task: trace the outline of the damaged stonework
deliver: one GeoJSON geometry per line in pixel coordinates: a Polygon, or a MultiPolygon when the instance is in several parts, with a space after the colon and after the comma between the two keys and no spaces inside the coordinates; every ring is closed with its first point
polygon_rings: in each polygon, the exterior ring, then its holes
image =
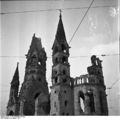
{"type": "Polygon", "coordinates": [[[101,60],[100,61],[98,57],[97,59],[95,55],[94,54],[91,58],[91,60],[92,66],[91,66],[87,68],[88,72],[88,74],[84,75],[79,76],[81,77],[76,77],[74,80],[74,111],[75,115],[108,115],[108,109],[106,93],[106,88],[104,84],[104,79],[102,71],[102,67],[101,60]],[[85,109],[80,109],[83,107],[85,109]],[[80,103],[83,102],[82,104],[80,103]]]}
{"type": "Polygon", "coordinates": [[[42,46],[41,39],[36,37],[34,33],[32,40],[29,51],[28,52],[26,56],[27,60],[26,63],[24,81],[21,87],[20,92],[18,92],[19,88],[19,77],[18,64],[17,67],[11,83],[9,101],[8,100],[7,111],[7,115],[63,115],[108,115],[108,109],[106,93],[106,86],[105,86],[103,73],[102,66],[102,62],[99,58],[94,55],[91,58],[91,64],[92,65],[87,68],[88,74],[77,76],[79,77],[73,78],[70,75],[69,51],[70,47],[67,41],[63,24],[62,20],[62,16],[60,12],[60,14],[59,21],[55,38],[52,48],[52,64],[53,62],[52,68],[51,79],[52,85],[50,88],[50,92],[49,94],[48,88],[48,84],[46,78],[46,62],[47,58],[45,50],[42,46]]]}

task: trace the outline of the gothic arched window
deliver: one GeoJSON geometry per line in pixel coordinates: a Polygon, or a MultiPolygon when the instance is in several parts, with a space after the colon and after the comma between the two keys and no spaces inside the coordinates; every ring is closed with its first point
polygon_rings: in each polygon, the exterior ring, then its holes
{"type": "Polygon", "coordinates": [[[66,70],[64,69],[63,71],[63,75],[65,75],[66,74],[66,70]]]}
{"type": "Polygon", "coordinates": [[[65,63],[67,60],[65,56],[63,56],[62,59],[62,63],[65,63]]]}
{"type": "Polygon", "coordinates": [[[64,53],[66,53],[66,48],[64,44],[63,45],[62,43],[61,48],[64,53]]]}
{"type": "Polygon", "coordinates": [[[78,94],[78,101],[80,108],[80,112],[84,113],[83,112],[85,111],[85,107],[84,103],[85,99],[84,95],[82,91],[81,90],[78,94]]]}
{"type": "Polygon", "coordinates": [[[58,82],[58,78],[56,76],[54,80],[56,84],[58,82]]]}
{"type": "Polygon", "coordinates": [[[64,105],[67,106],[68,102],[69,101],[65,100],[64,105]]]}
{"type": "Polygon", "coordinates": [[[56,57],[55,59],[55,63],[58,63],[58,58],[56,57]]]}
{"type": "Polygon", "coordinates": [[[8,115],[12,115],[10,116],[14,115],[14,112],[13,111],[10,111],[8,115]]]}

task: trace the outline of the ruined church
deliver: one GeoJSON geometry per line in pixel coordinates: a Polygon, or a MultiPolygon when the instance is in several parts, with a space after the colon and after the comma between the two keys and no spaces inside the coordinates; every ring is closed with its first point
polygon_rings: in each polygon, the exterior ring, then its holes
{"type": "Polygon", "coordinates": [[[79,76],[74,78],[70,76],[69,51],[70,46],[68,44],[66,38],[61,14],[60,13],[59,21],[55,38],[52,48],[52,60],[53,66],[52,64],[51,78],[52,86],[48,87],[48,85],[46,77],[46,64],[47,56],[45,50],[42,45],[41,40],[41,39],[36,37],[34,33],[31,44],[28,52],[26,56],[27,61],[26,62],[24,81],[22,84],[21,89],[19,89],[19,76],[18,63],[15,73],[11,82],[11,84],[9,98],[7,106],[7,115],[67,115],[108,115],[108,107],[106,93],[106,87],[104,82],[104,78],[102,68],[102,61],[97,57],[95,55],[91,56],[91,64],[92,65],[87,68],[88,74],[79,76]],[[50,88],[50,92],[48,89],[50,88]]]}

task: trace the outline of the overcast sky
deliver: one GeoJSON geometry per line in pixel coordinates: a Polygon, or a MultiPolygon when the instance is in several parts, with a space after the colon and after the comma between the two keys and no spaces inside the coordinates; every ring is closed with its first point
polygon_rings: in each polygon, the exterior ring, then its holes
{"type": "MultiPolygon", "coordinates": [[[[70,56],[69,61],[71,66],[70,68],[71,72],[71,76],[74,77],[82,75],[87,73],[87,67],[91,65],[90,60],[90,55],[94,54],[97,55],[106,54],[110,55],[103,57],[99,56],[103,61],[103,70],[105,83],[107,89],[113,85],[111,90],[106,89],[109,109],[109,115],[120,115],[120,93],[119,89],[120,85],[120,80],[114,85],[112,84],[120,78],[119,71],[119,54],[119,47],[118,38],[119,34],[118,29],[118,13],[119,9],[117,7],[118,5],[117,0],[94,0],[92,7],[95,6],[104,6],[100,7],[91,8],[83,21],[70,44],[71,47],[70,52],[70,56]],[[88,56],[86,57],[72,57],[74,56],[88,56]],[[105,7],[109,5],[111,7],[105,7]]],[[[1,24],[0,28],[0,34],[1,32],[0,39],[0,56],[11,56],[9,57],[0,57],[0,89],[0,114],[6,114],[6,108],[9,97],[10,83],[14,74],[18,60],[19,62],[20,84],[21,85],[24,79],[24,74],[26,62],[25,55],[28,51],[34,33],[42,39],[42,44],[46,51],[49,58],[47,60],[47,73],[46,78],[50,87],[51,83],[51,77],[52,59],[50,58],[52,54],[52,50],[51,49],[55,36],[59,19],[59,10],[53,10],[55,11],[29,12],[25,13],[7,14],[0,15],[1,24]],[[13,57],[17,55],[19,57],[13,57]]],[[[57,1],[53,0],[53,1],[4,1],[1,2],[1,12],[17,12],[24,11],[41,10],[53,9],[76,8],[87,7],[91,4],[91,0],[63,0],[57,1]]],[[[69,42],[73,34],[84,15],[87,9],[73,9],[69,10],[67,9],[62,11],[62,18],[66,35],[67,41],[69,42]]]]}

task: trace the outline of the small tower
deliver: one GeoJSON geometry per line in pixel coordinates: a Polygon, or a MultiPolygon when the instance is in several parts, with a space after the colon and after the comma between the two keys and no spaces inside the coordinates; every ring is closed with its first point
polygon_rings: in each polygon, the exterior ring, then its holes
{"type": "Polygon", "coordinates": [[[9,99],[7,107],[7,115],[18,115],[19,105],[18,101],[18,97],[19,83],[19,75],[18,66],[18,62],[17,65],[16,70],[14,74],[13,79],[11,82],[11,86],[10,91],[9,99]]]}
{"type": "Polygon", "coordinates": [[[47,59],[45,51],[43,47],[42,48],[41,39],[34,36],[36,35],[34,33],[32,40],[30,48],[27,55],[26,56],[27,59],[25,73],[24,81],[21,88],[19,97],[20,99],[20,107],[19,114],[22,115],[47,115],[49,112],[49,98],[48,85],[46,79],[46,61],[47,59]]]}
{"type": "Polygon", "coordinates": [[[91,58],[91,60],[92,66],[91,66],[87,68],[88,72],[88,74],[84,75],[79,76],[81,77],[76,77],[74,81],[74,111],[75,115],[108,115],[108,109],[106,93],[106,87],[104,83],[104,79],[102,69],[102,65],[101,63],[102,61],[94,55],[91,58]]]}
{"type": "Polygon", "coordinates": [[[51,108],[50,115],[73,115],[73,94],[71,86],[70,70],[70,66],[68,61],[69,53],[69,46],[66,40],[66,38],[62,21],[62,17],[60,12],[60,16],[57,31],[55,38],[55,40],[52,47],[53,52],[52,55],[52,60],[53,64],[52,69],[52,79],[51,94],[50,98],[51,104],[51,108]]]}

